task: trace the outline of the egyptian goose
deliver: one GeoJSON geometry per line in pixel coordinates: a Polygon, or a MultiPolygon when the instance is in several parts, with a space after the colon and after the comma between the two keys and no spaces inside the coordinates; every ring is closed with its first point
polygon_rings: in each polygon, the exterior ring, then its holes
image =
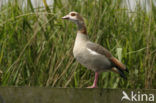
{"type": "Polygon", "coordinates": [[[128,72],[128,70],[119,60],[114,57],[113,56],[108,50],[101,46],[90,41],[88,37],[85,24],[83,18],[78,14],[80,13],[74,12],[70,12],[70,13],[63,17],[61,18],[64,19],[69,20],[75,22],[73,23],[77,24],[78,29],[76,38],[73,50],[74,58],[81,64],[87,68],[94,71],[95,72],[95,76],[94,81],[92,86],[88,87],[89,88],[96,88],[97,86],[98,76],[100,72],[112,71],[116,73],[121,74],[119,75],[125,79],[127,79],[124,73],[124,71],[128,72]]]}

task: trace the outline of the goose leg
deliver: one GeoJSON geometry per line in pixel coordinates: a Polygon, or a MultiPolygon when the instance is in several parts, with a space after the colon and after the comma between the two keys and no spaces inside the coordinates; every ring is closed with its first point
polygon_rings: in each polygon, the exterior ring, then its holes
{"type": "Polygon", "coordinates": [[[97,88],[98,75],[98,72],[95,72],[95,76],[93,85],[86,88],[97,88]]]}

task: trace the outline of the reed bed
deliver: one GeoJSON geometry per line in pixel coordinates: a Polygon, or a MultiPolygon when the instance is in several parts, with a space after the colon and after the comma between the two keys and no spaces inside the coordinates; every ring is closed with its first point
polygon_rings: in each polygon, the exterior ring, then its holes
{"type": "Polygon", "coordinates": [[[42,86],[59,87],[69,87],[73,88],[78,87],[85,87],[92,84],[94,77],[94,73],[88,70],[77,62],[73,57],[72,50],[76,33],[76,26],[72,23],[61,20],[61,17],[72,11],[76,11],[84,16],[89,36],[92,41],[100,44],[112,52],[112,54],[123,62],[129,68],[129,74],[126,74],[129,80],[125,81],[117,74],[109,72],[101,73],[98,84],[102,88],[149,88],[156,88],[156,17],[156,8],[153,2],[150,2],[151,10],[147,12],[146,8],[142,8],[138,5],[133,13],[121,5],[122,0],[54,0],[53,5],[47,5],[46,0],[43,0],[44,6],[42,7],[34,8],[30,0],[27,0],[27,6],[19,0],[13,0],[1,6],[0,13],[0,84],[2,86],[37,86],[44,87],[42,86]]]}

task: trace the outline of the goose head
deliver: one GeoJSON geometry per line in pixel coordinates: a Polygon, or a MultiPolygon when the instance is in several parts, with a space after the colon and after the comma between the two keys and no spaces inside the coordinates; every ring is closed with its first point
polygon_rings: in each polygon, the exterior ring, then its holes
{"type": "Polygon", "coordinates": [[[62,19],[71,21],[77,24],[79,31],[81,29],[85,29],[86,28],[84,22],[84,20],[82,16],[80,16],[80,14],[74,11],[71,12],[63,17],[62,18],[62,19]]]}
{"type": "Polygon", "coordinates": [[[84,22],[83,18],[79,15],[79,13],[73,11],[63,17],[61,18],[64,19],[69,20],[74,22],[75,23],[79,24],[80,22],[80,24],[84,23],[84,22]]]}

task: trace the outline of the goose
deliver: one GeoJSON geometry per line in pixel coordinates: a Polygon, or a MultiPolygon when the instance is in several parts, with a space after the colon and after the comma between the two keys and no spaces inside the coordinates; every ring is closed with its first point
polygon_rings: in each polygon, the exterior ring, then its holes
{"type": "Polygon", "coordinates": [[[74,45],[73,52],[74,58],[82,65],[88,69],[89,69],[95,72],[95,75],[93,85],[88,87],[89,88],[97,88],[98,77],[101,72],[104,72],[111,71],[119,74],[122,78],[127,79],[127,78],[124,73],[124,71],[128,72],[128,70],[124,64],[123,64],[116,58],[105,48],[98,44],[94,43],[90,41],[87,33],[87,29],[85,25],[83,17],[78,13],[74,11],[73,11],[68,14],[62,17],[62,19],[67,20],[74,22],[77,26],[78,29],[74,45]]]}

